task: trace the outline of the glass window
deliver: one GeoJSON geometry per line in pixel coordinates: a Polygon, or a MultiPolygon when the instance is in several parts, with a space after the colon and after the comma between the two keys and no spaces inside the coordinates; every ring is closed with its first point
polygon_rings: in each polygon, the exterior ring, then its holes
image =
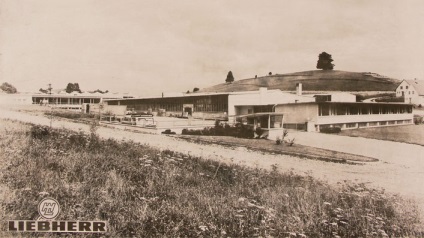
{"type": "Polygon", "coordinates": [[[328,104],[323,104],[319,106],[320,112],[320,116],[328,116],[329,114],[330,108],[328,104]]]}
{"type": "Polygon", "coordinates": [[[340,105],[336,106],[336,115],[345,115],[346,113],[346,107],[342,106],[343,105],[340,105]]]}
{"type": "Polygon", "coordinates": [[[369,122],[369,126],[378,126],[378,122],[369,122]]]}
{"type": "Polygon", "coordinates": [[[356,127],[356,123],[347,123],[346,126],[346,128],[355,128],[356,127]]]}

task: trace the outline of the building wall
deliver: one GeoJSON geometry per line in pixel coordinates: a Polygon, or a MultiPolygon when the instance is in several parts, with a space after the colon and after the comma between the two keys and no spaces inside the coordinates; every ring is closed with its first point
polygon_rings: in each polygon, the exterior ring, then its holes
{"type": "Polygon", "coordinates": [[[5,94],[0,94],[0,104],[10,105],[27,104],[32,104],[32,99],[31,95],[16,93],[18,94],[9,94],[3,93],[5,94]]]}
{"type": "Polygon", "coordinates": [[[305,123],[308,121],[315,121],[318,116],[318,105],[316,104],[286,104],[282,105],[277,105],[275,108],[275,112],[282,113],[284,114],[284,123],[297,124],[305,123]]]}
{"type": "Polygon", "coordinates": [[[307,102],[313,102],[316,100],[310,96],[301,96],[293,94],[285,93],[278,90],[268,90],[265,88],[261,88],[258,92],[254,93],[240,94],[230,94],[228,97],[228,109],[229,121],[234,120],[231,116],[238,115],[249,114],[249,109],[253,109],[254,106],[270,106],[270,112],[274,105],[283,104],[307,102]]]}
{"type": "Polygon", "coordinates": [[[335,94],[331,94],[331,101],[334,102],[356,102],[356,95],[351,94],[347,93],[333,93],[335,94]]]}

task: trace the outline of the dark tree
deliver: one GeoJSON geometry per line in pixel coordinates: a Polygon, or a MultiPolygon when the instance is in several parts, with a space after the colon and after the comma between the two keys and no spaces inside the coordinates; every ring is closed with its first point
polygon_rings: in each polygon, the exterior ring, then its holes
{"type": "Polygon", "coordinates": [[[318,59],[316,68],[318,69],[329,70],[333,70],[334,66],[334,64],[332,64],[333,60],[331,55],[325,52],[321,52],[323,53],[319,54],[319,61],[318,59]]]}
{"type": "Polygon", "coordinates": [[[49,92],[49,90],[41,88],[38,90],[43,93],[48,94],[49,92]]]}
{"type": "Polygon", "coordinates": [[[195,87],[194,89],[193,87],[193,92],[195,92],[199,91],[199,88],[195,87]]]}
{"type": "Polygon", "coordinates": [[[15,94],[17,93],[17,89],[12,85],[6,82],[5,82],[0,86],[0,90],[1,89],[5,92],[9,94],[15,94]]]}
{"type": "Polygon", "coordinates": [[[72,93],[70,92],[76,91],[80,93],[81,93],[81,91],[79,87],[79,84],[77,83],[68,83],[68,84],[65,90],[68,93],[72,93]]]}
{"type": "Polygon", "coordinates": [[[234,82],[234,78],[233,75],[231,71],[229,71],[227,75],[227,77],[225,81],[228,83],[230,83],[234,82]]]}

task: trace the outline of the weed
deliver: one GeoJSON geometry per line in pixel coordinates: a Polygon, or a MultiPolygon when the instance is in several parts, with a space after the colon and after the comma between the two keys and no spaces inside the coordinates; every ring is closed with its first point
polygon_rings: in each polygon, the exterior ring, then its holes
{"type": "Polygon", "coordinates": [[[43,129],[28,128],[28,131],[39,131],[35,139],[32,134],[13,131],[1,134],[0,149],[6,153],[0,153],[0,160],[5,165],[0,178],[2,182],[12,196],[1,197],[3,220],[30,220],[38,218],[37,205],[41,198],[48,195],[57,199],[61,205],[61,212],[57,220],[108,220],[108,237],[249,237],[260,236],[285,237],[289,236],[328,237],[336,236],[347,237],[390,236],[421,236],[421,231],[416,226],[420,222],[415,203],[387,193],[383,191],[367,188],[364,184],[344,183],[338,188],[313,179],[310,175],[302,176],[293,172],[279,173],[276,165],[271,172],[258,169],[250,169],[236,165],[228,165],[166,150],[161,151],[132,142],[97,139],[96,145],[92,146],[93,136],[62,130],[50,129],[46,135],[43,129]]]}

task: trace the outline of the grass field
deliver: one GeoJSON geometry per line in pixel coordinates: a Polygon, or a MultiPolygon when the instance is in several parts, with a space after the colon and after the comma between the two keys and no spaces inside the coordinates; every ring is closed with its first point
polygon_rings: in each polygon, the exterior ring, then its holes
{"type": "Polygon", "coordinates": [[[386,127],[372,128],[349,130],[343,130],[339,135],[360,137],[376,139],[393,141],[409,143],[413,144],[424,145],[424,124],[419,125],[412,125],[400,126],[386,127]]]}
{"type": "MultiPolygon", "coordinates": [[[[107,237],[255,237],[259,236],[288,237],[316,237],[415,236],[423,235],[415,203],[395,195],[387,194],[382,190],[369,189],[363,184],[342,183],[337,188],[316,180],[309,176],[300,176],[290,172],[281,174],[277,172],[246,168],[234,165],[228,166],[216,162],[167,151],[161,151],[131,142],[99,139],[93,126],[91,134],[86,134],[2,121],[0,125],[1,202],[0,213],[2,220],[31,220],[37,218],[37,203],[45,196],[56,198],[61,205],[61,212],[57,220],[105,220],[109,223],[107,237]]],[[[2,226],[3,232],[0,236],[11,236],[2,226]]]]}

